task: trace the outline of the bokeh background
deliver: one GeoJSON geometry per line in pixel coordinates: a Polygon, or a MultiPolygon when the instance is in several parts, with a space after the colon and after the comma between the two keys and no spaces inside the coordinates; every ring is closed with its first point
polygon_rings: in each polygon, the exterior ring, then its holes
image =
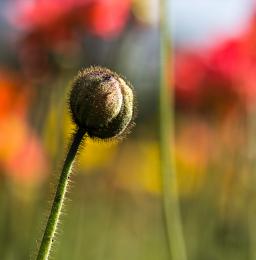
{"type": "MultiPolygon", "coordinates": [[[[6,260],[31,259],[35,257],[48,213],[55,186],[70,138],[74,130],[67,107],[67,97],[72,79],[81,68],[92,65],[106,66],[124,75],[134,85],[138,105],[136,123],[131,135],[121,143],[103,143],[88,141],[81,153],[73,176],[54,247],[52,259],[133,260],[169,260],[162,206],[159,136],[160,42],[162,35],[159,29],[159,0],[0,0],[0,230],[0,259],[6,260]]],[[[175,142],[174,149],[180,204],[182,228],[187,260],[256,260],[256,40],[256,2],[252,0],[166,0],[167,7],[165,21],[170,30],[169,39],[173,50],[166,59],[174,64],[174,69],[166,67],[169,78],[169,88],[175,95],[175,105],[168,109],[175,112],[175,142]]]]}

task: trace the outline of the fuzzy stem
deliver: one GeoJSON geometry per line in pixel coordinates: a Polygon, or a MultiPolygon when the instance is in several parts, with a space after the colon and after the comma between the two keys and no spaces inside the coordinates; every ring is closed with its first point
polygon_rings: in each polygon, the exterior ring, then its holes
{"type": "Polygon", "coordinates": [[[36,260],[46,260],[48,259],[51,248],[59,219],[65,196],[66,191],[67,189],[68,181],[72,168],[73,163],[80,144],[82,140],[86,130],[79,128],[74,136],[74,138],[67,155],[63,167],[59,180],[57,187],[51,210],[47,223],[41,243],[38,254],[36,260]]]}

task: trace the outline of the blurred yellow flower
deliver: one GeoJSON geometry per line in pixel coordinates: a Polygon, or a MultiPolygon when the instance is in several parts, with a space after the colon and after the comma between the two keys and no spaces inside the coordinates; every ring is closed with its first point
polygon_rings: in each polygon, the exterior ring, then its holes
{"type": "MultiPolygon", "coordinates": [[[[159,147],[156,140],[139,140],[136,142],[127,142],[119,155],[117,164],[115,165],[115,169],[117,178],[117,182],[119,186],[132,191],[144,191],[155,194],[161,194],[160,160],[159,147]]],[[[183,129],[181,133],[178,135],[175,148],[176,166],[176,172],[180,196],[188,196],[201,188],[204,182],[208,160],[208,154],[207,150],[209,146],[206,135],[204,135],[202,126],[198,126],[197,130],[198,138],[192,136],[196,134],[195,129],[183,129]]]]}
{"type": "Polygon", "coordinates": [[[123,147],[119,155],[118,160],[115,165],[115,169],[113,169],[116,173],[117,185],[126,189],[136,191],[145,191],[153,193],[159,193],[161,188],[161,182],[159,170],[159,156],[158,145],[156,141],[140,141],[136,141],[138,142],[130,141],[123,147]]]}

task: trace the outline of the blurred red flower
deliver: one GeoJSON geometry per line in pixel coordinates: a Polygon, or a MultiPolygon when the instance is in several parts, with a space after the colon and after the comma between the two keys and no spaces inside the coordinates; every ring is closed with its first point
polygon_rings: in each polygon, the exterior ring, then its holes
{"type": "Polygon", "coordinates": [[[245,97],[249,101],[256,98],[256,15],[251,19],[251,23],[249,25],[241,35],[237,37],[232,39],[228,39],[219,44],[209,51],[209,60],[208,62],[212,68],[216,70],[219,73],[229,78],[233,83],[237,92],[245,97]]]}
{"type": "Polygon", "coordinates": [[[72,31],[76,32],[80,29],[84,30],[86,29],[97,35],[104,37],[110,37],[119,33],[124,27],[128,19],[131,6],[131,0],[121,0],[123,1],[115,0],[41,0],[27,1],[23,0],[21,1],[17,1],[8,8],[7,14],[12,24],[21,29],[29,31],[34,30],[39,30],[48,33],[54,32],[58,34],[68,34],[72,31]],[[14,12],[16,15],[12,16],[14,12]]]}
{"type": "Polygon", "coordinates": [[[182,103],[194,105],[198,102],[198,96],[199,88],[201,88],[205,75],[207,69],[207,65],[202,57],[195,53],[191,53],[183,51],[176,53],[175,62],[175,76],[174,74],[176,91],[177,98],[179,102],[177,103],[182,103]]]}
{"type": "Polygon", "coordinates": [[[91,3],[89,7],[87,12],[86,23],[88,25],[88,29],[92,32],[99,36],[106,37],[114,35],[121,32],[125,25],[128,20],[130,8],[131,8],[131,0],[96,0],[91,3]]]}
{"type": "Polygon", "coordinates": [[[221,111],[228,109],[241,104],[247,101],[255,100],[256,96],[256,16],[251,21],[249,27],[245,29],[242,34],[234,38],[227,38],[217,42],[212,48],[198,51],[183,51],[176,52],[175,63],[175,83],[178,106],[182,106],[190,108],[207,108],[212,110],[221,108],[221,111]]]}
{"type": "Polygon", "coordinates": [[[129,17],[131,6],[131,0],[33,0],[29,1],[23,0],[16,0],[14,3],[10,3],[8,8],[6,8],[6,15],[13,26],[21,32],[18,34],[18,44],[17,49],[18,53],[18,57],[21,63],[21,68],[28,79],[42,82],[51,78],[55,78],[62,61],[67,57],[72,61],[79,62],[82,50],[82,41],[85,34],[89,32],[103,38],[110,38],[119,34],[125,26],[129,17]]]}
{"type": "Polygon", "coordinates": [[[184,52],[177,54],[175,62],[175,85],[176,103],[178,108],[201,113],[204,114],[213,114],[218,115],[227,112],[235,106],[238,98],[236,91],[234,88],[232,80],[227,76],[212,68],[207,58],[195,53],[184,52]]]}

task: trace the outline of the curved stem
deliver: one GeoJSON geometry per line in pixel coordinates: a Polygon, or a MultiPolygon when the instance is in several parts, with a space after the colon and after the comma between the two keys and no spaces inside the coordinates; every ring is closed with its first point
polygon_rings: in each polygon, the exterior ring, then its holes
{"type": "Polygon", "coordinates": [[[70,147],[66,158],[63,167],[59,180],[57,187],[50,214],[47,223],[41,243],[38,254],[36,260],[47,260],[50,252],[53,240],[56,230],[64,200],[69,178],[74,160],[80,144],[82,140],[86,130],[79,128],[74,136],[73,142],[70,147]]]}

